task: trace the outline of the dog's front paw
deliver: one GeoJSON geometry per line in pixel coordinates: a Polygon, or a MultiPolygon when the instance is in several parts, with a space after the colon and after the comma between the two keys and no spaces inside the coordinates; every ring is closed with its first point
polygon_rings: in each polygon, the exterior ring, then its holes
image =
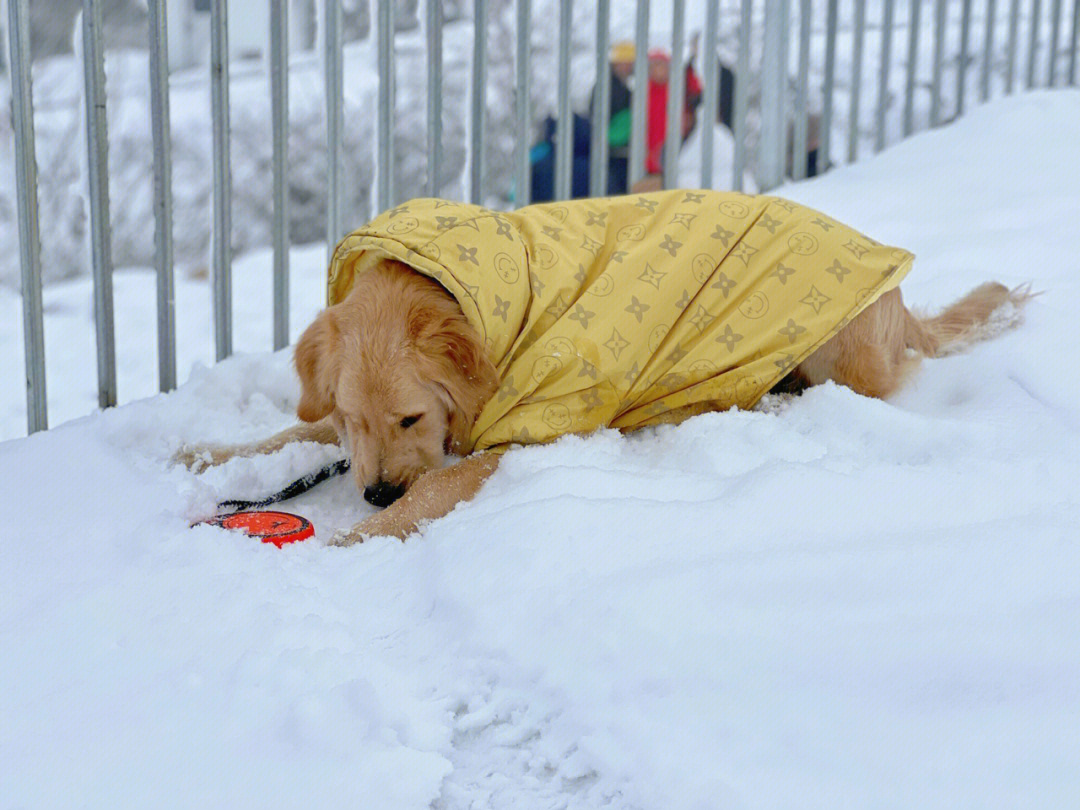
{"type": "Polygon", "coordinates": [[[184,445],[172,456],[171,463],[182,465],[194,473],[199,473],[212,465],[212,455],[209,449],[205,447],[184,445]]]}
{"type": "Polygon", "coordinates": [[[180,464],[195,473],[199,473],[211,467],[222,464],[237,455],[231,448],[208,445],[184,445],[172,456],[172,463],[180,464]]]}
{"type": "Polygon", "coordinates": [[[403,540],[417,530],[417,524],[396,504],[370,516],[357,526],[353,531],[358,531],[365,537],[387,536],[403,540]]]}
{"type": "Polygon", "coordinates": [[[327,543],[328,546],[343,547],[347,547],[364,541],[365,535],[359,531],[359,525],[348,530],[344,529],[336,531],[327,543]]]}
{"type": "Polygon", "coordinates": [[[365,520],[349,529],[338,530],[331,538],[327,545],[346,547],[373,537],[392,537],[403,540],[410,534],[416,531],[415,523],[402,517],[394,510],[389,508],[370,516],[365,520]]]}

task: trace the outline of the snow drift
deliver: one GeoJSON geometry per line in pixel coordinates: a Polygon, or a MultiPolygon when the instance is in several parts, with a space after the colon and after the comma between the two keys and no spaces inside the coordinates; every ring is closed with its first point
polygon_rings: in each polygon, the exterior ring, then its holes
{"type": "Polygon", "coordinates": [[[316,539],[280,550],[208,527],[188,528],[224,497],[265,492],[333,457],[333,449],[293,446],[270,458],[233,461],[198,478],[167,463],[184,440],[250,440],[289,423],[298,392],[287,354],[249,353],[197,372],[179,389],[0,445],[3,579],[0,604],[0,807],[150,806],[161,807],[570,808],[1071,807],[1080,791],[1080,496],[1080,377],[1075,374],[1080,284],[1073,236],[1080,213],[1080,92],[1028,94],[981,109],[958,123],[899,144],[874,160],[780,191],[918,255],[903,291],[908,302],[937,306],[989,277],[1046,291],[1029,305],[1026,325],[965,354],[927,362],[910,387],[890,402],[872,401],[830,384],[758,411],[717,413],[624,437],[610,431],[511,452],[478,497],[404,543],[379,539],[346,550],[322,546],[326,537],[370,512],[346,479],[329,483],[288,505],[316,523],[316,539]]]}

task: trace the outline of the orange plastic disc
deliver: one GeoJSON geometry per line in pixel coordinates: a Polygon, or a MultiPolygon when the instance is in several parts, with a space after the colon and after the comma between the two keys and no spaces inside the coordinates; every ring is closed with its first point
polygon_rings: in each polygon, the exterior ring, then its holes
{"type": "Polygon", "coordinates": [[[256,538],[266,543],[272,543],[279,548],[285,544],[304,540],[314,535],[313,525],[305,518],[294,514],[276,511],[248,511],[212,518],[202,522],[227,529],[244,531],[248,536],[256,538]]]}

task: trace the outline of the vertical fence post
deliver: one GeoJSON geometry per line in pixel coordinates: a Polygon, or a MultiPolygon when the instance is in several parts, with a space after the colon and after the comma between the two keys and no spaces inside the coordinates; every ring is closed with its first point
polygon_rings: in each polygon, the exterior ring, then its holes
{"type": "MultiPolygon", "coordinates": [[[[394,138],[393,125],[395,118],[395,84],[393,0],[377,0],[377,11],[378,106],[376,181],[376,209],[380,212],[392,207],[394,203],[394,138]]],[[[477,3],[478,13],[481,4],[477,3]]]]}
{"type": "Polygon", "coordinates": [[[530,0],[516,0],[516,54],[515,58],[516,146],[515,203],[519,206],[529,205],[531,197],[531,177],[530,144],[532,140],[532,129],[530,115],[530,54],[531,6],[530,0]]]}
{"type": "Polygon", "coordinates": [[[35,149],[31,78],[30,32],[27,0],[8,0],[8,30],[15,151],[15,170],[20,259],[28,434],[47,429],[47,418],[39,223],[38,218],[37,171],[35,149]]]}
{"type": "Polygon", "coordinates": [[[1033,0],[1031,21],[1030,24],[1028,58],[1026,78],[1026,85],[1027,89],[1032,89],[1035,85],[1035,77],[1040,25],[1041,21],[1041,0],[1033,0]]]}
{"type": "Polygon", "coordinates": [[[812,5],[811,0],[799,0],[799,41],[798,64],[792,154],[792,177],[796,180],[804,179],[807,175],[808,159],[807,153],[809,116],[808,105],[808,84],[810,33],[812,5]]]}
{"type": "Polygon", "coordinates": [[[342,26],[342,13],[341,0],[325,0],[324,12],[324,75],[327,137],[327,244],[328,256],[332,254],[338,242],[342,237],[342,152],[341,135],[343,130],[342,91],[343,78],[341,30],[342,26]]]}
{"type": "Polygon", "coordinates": [[[701,127],[701,172],[700,185],[704,188],[713,188],[714,160],[714,136],[717,119],[720,73],[717,46],[717,37],[719,10],[719,0],[707,3],[703,36],[701,48],[703,77],[703,93],[702,114],[698,122],[701,127]]]}
{"type": "Polygon", "coordinates": [[[648,70],[647,52],[648,48],[649,0],[637,0],[635,27],[635,61],[634,66],[631,117],[632,122],[628,174],[628,186],[631,188],[644,177],[646,169],[647,88],[648,70]]]}
{"type": "Polygon", "coordinates": [[[211,96],[213,131],[213,207],[212,264],[216,359],[220,361],[232,354],[231,240],[231,197],[229,135],[229,78],[227,24],[227,0],[211,0],[211,96]]]}
{"type": "Polygon", "coordinates": [[[1006,89],[1006,93],[1012,94],[1014,87],[1019,21],[1019,0],[1010,0],[1009,23],[1009,30],[1007,44],[1006,89]]]}
{"type": "Polygon", "coordinates": [[[995,24],[996,0],[987,0],[987,7],[980,82],[980,101],[985,102],[989,99],[990,81],[990,73],[992,60],[995,24]]]}
{"type": "Polygon", "coordinates": [[[94,303],[97,351],[98,391],[99,406],[103,408],[114,406],[117,401],[110,216],[108,180],[108,145],[106,115],[106,95],[102,38],[102,10],[100,2],[83,0],[82,33],[84,64],[86,123],[92,268],[94,279],[94,303]]]}
{"type": "Polygon", "coordinates": [[[607,193],[608,179],[608,126],[610,118],[610,93],[611,71],[609,64],[609,34],[610,0],[598,0],[596,24],[596,74],[595,91],[592,102],[590,157],[590,196],[602,196],[607,193]]]}
{"type": "Polygon", "coordinates": [[[763,35],[761,94],[761,138],[759,146],[758,181],[763,190],[771,189],[781,184],[784,178],[786,149],[786,129],[785,102],[787,91],[787,20],[789,7],[788,0],[765,0],[765,27],[763,35]]]}
{"type": "Polygon", "coordinates": [[[947,6],[946,0],[935,0],[935,15],[933,45],[932,80],[931,88],[930,127],[937,127],[941,122],[941,90],[946,32],[947,6]]]}
{"type": "Polygon", "coordinates": [[[471,108],[469,201],[479,205],[482,201],[482,187],[484,175],[484,142],[486,111],[487,10],[488,6],[487,0],[474,0],[474,21],[471,108]]]}
{"type": "MultiPolygon", "coordinates": [[[[7,0],[26,365],[28,431],[47,427],[39,231],[29,41],[28,0],[7,0]]],[[[100,407],[115,405],[117,398],[109,198],[105,76],[100,2],[83,0],[82,34],[91,240],[100,407]]],[[[157,279],[159,388],[164,392],[176,386],[174,257],[166,0],[148,0],[151,122],[154,147],[155,264],[157,279]]],[[[220,360],[232,353],[231,252],[227,0],[212,0],[210,33],[213,136],[213,283],[216,358],[220,360]]],[[[270,75],[273,139],[274,348],[288,342],[288,85],[287,0],[270,0],[270,75]]],[[[760,178],[763,189],[781,183],[786,166],[788,125],[786,112],[789,0],[766,0],[762,79],[760,178]]],[[[327,232],[331,245],[339,238],[342,112],[341,1],[326,0],[326,72],[330,197],[327,232]]],[[[377,27],[379,55],[378,204],[383,209],[393,204],[393,9],[391,0],[378,0],[377,27]]],[[[591,193],[606,193],[606,131],[610,109],[608,58],[610,0],[599,0],[596,60],[598,91],[593,116],[591,193]]],[[[529,66],[530,0],[517,0],[517,120],[516,186],[519,202],[529,201],[529,66]]],[[[441,143],[441,69],[442,21],[440,0],[427,0],[429,193],[437,193],[441,143]]],[[[685,92],[683,64],[685,0],[673,0],[672,59],[664,162],[665,186],[675,186],[685,92]]],[[[569,198],[574,136],[569,101],[572,0],[560,0],[558,171],[556,196],[569,198]]],[[[487,1],[477,0],[474,35],[470,197],[478,202],[482,194],[487,1]]],[[[713,182],[712,126],[716,117],[718,72],[715,43],[720,4],[712,2],[706,12],[704,46],[705,102],[701,184],[709,187],[713,182]]],[[[643,172],[649,0],[637,0],[634,112],[635,157],[631,162],[631,179],[643,172]]],[[[735,101],[736,161],[734,185],[739,188],[746,163],[745,139],[752,0],[742,0],[735,101]]],[[[806,108],[811,0],[800,0],[798,111],[794,126],[793,176],[805,177],[807,136],[806,108]]],[[[865,0],[855,0],[848,161],[856,159],[865,0]]],[[[828,167],[838,0],[828,0],[821,169],[828,167]]],[[[884,146],[894,0],[884,0],[875,148],[884,146]]],[[[941,85],[948,14],[945,0],[936,0],[930,125],[941,123],[941,85]]],[[[911,133],[921,1],[911,0],[904,132],[911,133]]],[[[958,116],[964,112],[972,0],[962,0],[956,88],[958,116]]],[[[979,87],[982,100],[989,97],[997,0],[988,0],[979,87]]],[[[1056,84],[1064,2],[1051,0],[1047,85],[1056,84]]],[[[1041,0],[1032,0],[1025,86],[1035,87],[1042,11],[1041,0]]],[[[1005,89],[1014,88],[1019,27],[1019,0],[1010,0],[1005,89]]],[[[1075,83],[1080,0],[1073,1],[1066,81],[1075,83]]]]}
{"type": "Polygon", "coordinates": [[[1058,43],[1060,34],[1062,7],[1062,0],[1053,0],[1051,14],[1051,33],[1050,46],[1048,60],[1048,72],[1047,87],[1053,87],[1056,81],[1057,72],[1058,43]]]}
{"type": "Polygon", "coordinates": [[[663,149],[664,158],[662,166],[664,187],[670,189],[680,186],[678,176],[678,160],[682,139],[683,112],[685,107],[685,63],[684,54],[685,24],[685,0],[673,0],[671,56],[668,86],[665,139],[663,149]]]}
{"type": "Polygon", "coordinates": [[[921,0],[911,0],[909,22],[908,41],[903,122],[903,133],[906,138],[912,133],[914,124],[914,110],[913,101],[917,70],[918,47],[920,28],[920,18],[921,0]]]}
{"type": "Polygon", "coordinates": [[[1078,49],[1080,49],[1080,0],[1074,0],[1073,5],[1073,14],[1070,41],[1069,63],[1068,70],[1068,85],[1076,84],[1077,70],[1077,63],[1078,49]]]}
{"type": "Polygon", "coordinates": [[[957,70],[957,80],[956,93],[957,97],[956,110],[957,117],[963,113],[966,87],[966,78],[968,66],[971,13],[971,0],[963,0],[962,7],[960,42],[960,47],[957,70]]]}
{"type": "Polygon", "coordinates": [[[891,64],[891,50],[894,16],[894,0],[885,0],[884,5],[878,83],[878,101],[876,113],[875,132],[875,151],[879,152],[884,148],[886,135],[886,112],[889,100],[889,75],[891,64]]]}
{"type": "Polygon", "coordinates": [[[858,149],[859,119],[859,102],[861,94],[862,62],[865,33],[865,0],[855,0],[854,37],[852,62],[851,93],[849,112],[849,122],[847,158],[849,163],[855,162],[858,149]]]}
{"type": "Polygon", "coordinates": [[[555,160],[554,199],[564,200],[571,198],[572,184],[574,125],[569,95],[570,43],[572,27],[572,0],[560,0],[559,9],[559,32],[557,94],[557,114],[555,140],[555,160]]]}
{"type": "Polygon", "coordinates": [[[287,36],[288,16],[287,0],[271,0],[270,29],[270,72],[272,135],[272,168],[273,204],[272,227],[273,255],[273,349],[278,350],[289,344],[289,232],[288,185],[288,44],[287,36]]]}
{"type": "MultiPolygon", "coordinates": [[[[734,131],[734,148],[732,188],[740,192],[743,188],[747,157],[746,140],[747,133],[748,85],[748,77],[750,61],[750,47],[752,20],[752,0],[741,0],[740,10],[739,39],[733,103],[734,131]]],[[[836,0],[829,0],[834,4],[836,0]]]]}
{"type": "Polygon", "coordinates": [[[442,161],[442,76],[443,56],[442,13],[441,0],[426,0],[427,75],[427,163],[426,192],[429,197],[438,197],[441,189],[440,176],[442,161]]]}
{"type": "Polygon", "coordinates": [[[835,65],[838,7],[838,0],[828,0],[826,20],[826,35],[823,86],[823,101],[818,162],[819,173],[828,170],[832,165],[830,156],[835,65]]]}
{"type": "Polygon", "coordinates": [[[163,0],[149,0],[150,76],[151,125],[154,155],[155,260],[157,296],[159,388],[163,393],[176,387],[176,350],[172,178],[166,9],[163,0]]]}

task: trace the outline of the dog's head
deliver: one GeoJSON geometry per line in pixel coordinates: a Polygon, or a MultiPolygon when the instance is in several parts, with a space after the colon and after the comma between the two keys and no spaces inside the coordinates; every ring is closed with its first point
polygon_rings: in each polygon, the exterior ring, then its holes
{"type": "Polygon", "coordinates": [[[303,387],[297,411],[300,420],[311,422],[330,417],[346,445],[356,484],[370,503],[384,507],[398,498],[426,471],[442,466],[446,454],[460,452],[467,442],[472,425],[496,387],[496,373],[475,330],[467,322],[457,303],[443,287],[400,263],[384,259],[358,277],[347,299],[323,311],[302,335],[295,352],[295,364],[303,387]]]}

